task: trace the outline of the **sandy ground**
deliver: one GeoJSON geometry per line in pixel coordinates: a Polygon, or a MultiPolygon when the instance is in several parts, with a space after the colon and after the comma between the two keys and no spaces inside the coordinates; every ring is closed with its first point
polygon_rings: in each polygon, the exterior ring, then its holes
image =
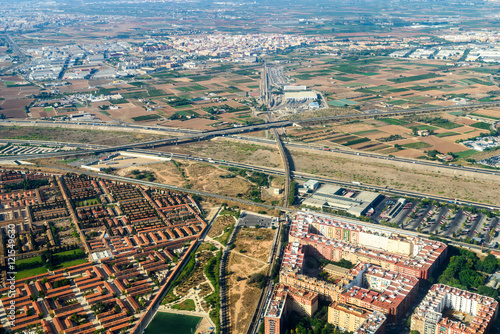
{"type": "Polygon", "coordinates": [[[231,225],[232,224],[236,223],[235,218],[232,216],[227,215],[225,216],[221,216],[219,215],[213,223],[208,233],[208,236],[213,237],[218,237],[222,235],[225,228],[231,225]]]}
{"type": "MultiPolygon", "coordinates": [[[[127,177],[133,169],[138,169],[142,171],[146,171],[153,172],[158,182],[185,187],[187,186],[202,191],[224,195],[236,198],[238,194],[245,194],[251,187],[251,183],[239,177],[231,178],[222,178],[219,176],[229,174],[226,170],[203,163],[198,163],[182,160],[176,160],[183,172],[185,177],[183,177],[172,161],[166,162],[143,165],[139,168],[135,166],[128,167],[120,171],[119,174],[127,177]]],[[[113,164],[109,167],[115,167],[113,164]]]]}
{"type": "Polygon", "coordinates": [[[355,181],[382,186],[387,186],[399,189],[408,190],[454,198],[464,199],[498,205],[500,201],[500,177],[453,170],[440,169],[435,167],[395,162],[395,161],[366,158],[357,156],[349,157],[331,152],[323,152],[312,154],[303,150],[292,149],[291,152],[297,171],[321,175],[351,182],[355,181]]]}
{"type": "Polygon", "coordinates": [[[259,261],[267,262],[272,241],[275,230],[263,229],[254,229],[246,228],[239,230],[234,243],[235,247],[231,254],[229,259],[228,272],[232,273],[227,280],[228,286],[231,332],[235,334],[241,334],[245,333],[258,301],[261,290],[254,284],[248,284],[248,279],[244,279],[257,272],[265,273],[267,269],[268,265],[259,261]],[[249,257],[256,259],[252,261],[249,257]]]}
{"type": "Polygon", "coordinates": [[[259,165],[274,168],[282,168],[282,160],[275,145],[263,146],[265,145],[246,144],[223,138],[218,138],[208,141],[170,146],[159,149],[175,153],[184,153],[216,159],[225,159],[237,162],[253,164],[257,161],[259,165]]]}
{"type": "MultiPolygon", "coordinates": [[[[111,167],[114,168],[120,168],[134,167],[131,169],[137,169],[136,167],[141,165],[150,164],[154,164],[158,163],[159,159],[150,158],[152,159],[146,158],[139,158],[123,156],[119,156],[103,163],[98,164],[93,166],[103,168],[111,167]]],[[[123,171],[120,171],[119,174],[124,175],[123,171]]]]}

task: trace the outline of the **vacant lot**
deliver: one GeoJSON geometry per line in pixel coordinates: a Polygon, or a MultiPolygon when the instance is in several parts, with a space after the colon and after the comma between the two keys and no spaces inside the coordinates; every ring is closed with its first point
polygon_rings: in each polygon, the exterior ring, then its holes
{"type": "Polygon", "coordinates": [[[226,215],[222,216],[218,216],[214,222],[213,223],[208,233],[208,236],[213,237],[220,237],[223,233],[226,228],[236,223],[236,221],[234,217],[229,215],[226,215]]]}
{"type": "Polygon", "coordinates": [[[240,194],[246,194],[249,190],[252,184],[240,177],[226,178],[220,177],[229,174],[226,170],[203,163],[198,163],[182,160],[171,161],[162,163],[151,164],[138,167],[133,166],[119,171],[119,175],[130,176],[132,170],[137,169],[143,171],[152,172],[157,180],[162,183],[180,186],[203,191],[232,197],[236,197],[240,194]]]}
{"type": "Polygon", "coordinates": [[[30,127],[20,127],[16,126],[10,127],[2,127],[0,129],[2,139],[13,139],[59,141],[66,142],[92,143],[110,145],[121,145],[130,143],[150,140],[160,138],[160,136],[155,136],[147,134],[126,132],[105,131],[93,130],[82,130],[58,128],[30,127]]]}
{"type": "Polygon", "coordinates": [[[345,181],[355,181],[405,190],[410,190],[424,193],[440,195],[452,198],[457,198],[492,204],[500,204],[500,177],[452,170],[448,170],[436,167],[396,162],[395,161],[366,158],[358,156],[347,157],[333,152],[313,153],[292,149],[291,152],[297,171],[326,176],[345,181]]]}
{"type": "Polygon", "coordinates": [[[238,162],[251,164],[256,162],[260,165],[275,168],[282,168],[282,160],[275,145],[266,146],[240,142],[227,139],[218,138],[214,140],[195,143],[183,144],[175,146],[168,146],[160,149],[165,151],[177,153],[184,153],[216,159],[225,159],[238,162]]]}
{"type": "Polygon", "coordinates": [[[246,228],[240,230],[237,234],[234,243],[235,247],[229,258],[228,270],[231,274],[227,278],[230,315],[231,333],[240,334],[246,333],[247,327],[254,310],[257,305],[261,290],[256,283],[249,283],[249,277],[254,274],[266,272],[268,266],[267,261],[273,237],[275,231],[266,229],[252,229],[246,228]]]}

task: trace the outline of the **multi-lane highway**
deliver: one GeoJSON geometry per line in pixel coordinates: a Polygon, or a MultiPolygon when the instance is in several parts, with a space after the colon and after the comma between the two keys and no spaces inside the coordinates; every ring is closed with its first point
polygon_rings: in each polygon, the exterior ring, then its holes
{"type": "MultiPolygon", "coordinates": [[[[357,188],[389,194],[393,196],[411,197],[415,198],[435,200],[442,203],[448,203],[451,201],[459,205],[464,205],[473,206],[480,209],[489,209],[500,210],[500,206],[478,203],[462,199],[452,199],[445,197],[421,193],[405,190],[401,190],[383,186],[379,186],[367,184],[354,184],[351,182],[300,172],[290,172],[291,177],[303,179],[314,179],[327,184],[333,184],[345,187],[357,188]]],[[[164,157],[169,157],[209,163],[225,166],[232,167],[242,168],[265,173],[270,174],[285,176],[285,171],[282,169],[271,168],[240,163],[217,159],[182,154],[161,152],[143,149],[136,149],[128,151],[143,154],[149,154],[164,157]]],[[[10,156],[5,157],[6,160],[18,159],[19,160],[40,157],[51,157],[58,156],[59,152],[48,153],[37,155],[32,154],[28,155],[10,156]]],[[[84,152],[94,152],[90,150],[86,151],[71,152],[74,155],[84,152]]],[[[492,172],[499,173],[496,171],[487,170],[488,173],[492,172]]],[[[436,165],[438,166],[445,167],[444,165],[436,165]]],[[[23,141],[18,139],[18,143],[23,141]]],[[[33,140],[29,142],[35,143],[33,140]]]]}
{"type": "MultiPolygon", "coordinates": [[[[500,177],[500,170],[496,170],[463,166],[452,165],[418,159],[414,159],[376,154],[377,153],[350,150],[339,148],[325,148],[325,146],[317,146],[306,144],[284,141],[283,144],[291,148],[296,148],[319,151],[324,151],[334,153],[338,153],[353,156],[357,156],[382,160],[387,160],[408,163],[429,166],[437,168],[454,169],[452,170],[472,172],[482,174],[499,175],[500,177]]],[[[263,138],[246,136],[234,136],[227,136],[237,140],[243,140],[268,144],[274,144],[273,140],[263,138]]]]}

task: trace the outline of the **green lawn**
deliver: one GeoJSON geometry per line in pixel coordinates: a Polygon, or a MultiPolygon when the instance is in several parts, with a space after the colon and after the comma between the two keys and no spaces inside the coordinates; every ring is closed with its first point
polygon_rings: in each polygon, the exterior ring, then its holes
{"type": "Polygon", "coordinates": [[[78,259],[70,261],[60,263],[57,267],[57,269],[67,268],[70,267],[82,264],[87,262],[87,259],[85,258],[81,258],[83,259],[78,259]]]}
{"type": "Polygon", "coordinates": [[[409,143],[401,145],[403,147],[413,149],[421,149],[430,147],[433,146],[429,144],[424,142],[416,142],[412,143],[409,143]]]}
{"type": "Polygon", "coordinates": [[[80,207],[84,206],[95,205],[100,203],[100,200],[97,198],[92,198],[90,199],[79,201],[76,202],[76,206],[80,207]]]}
{"type": "Polygon", "coordinates": [[[26,263],[30,263],[39,262],[41,263],[41,256],[36,256],[29,258],[20,260],[16,260],[16,264],[26,263]]]}
{"type": "Polygon", "coordinates": [[[172,306],[173,309],[190,311],[194,311],[196,309],[195,306],[194,300],[190,299],[187,299],[180,303],[172,306]]]}
{"type": "Polygon", "coordinates": [[[77,255],[84,254],[86,253],[82,250],[83,249],[78,248],[77,249],[65,251],[63,252],[56,253],[53,255],[62,255],[60,256],[67,255],[73,255],[75,251],[77,255]]]}
{"type": "Polygon", "coordinates": [[[47,269],[44,267],[36,267],[38,268],[34,268],[21,271],[17,272],[17,273],[15,276],[18,280],[33,276],[39,275],[45,273],[47,273],[47,269]]]}

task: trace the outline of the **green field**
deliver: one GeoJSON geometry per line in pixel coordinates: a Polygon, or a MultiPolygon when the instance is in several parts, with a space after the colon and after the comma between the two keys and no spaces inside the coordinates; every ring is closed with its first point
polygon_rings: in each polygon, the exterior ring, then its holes
{"type": "Polygon", "coordinates": [[[455,116],[461,116],[465,114],[465,112],[461,111],[456,111],[452,112],[448,112],[448,114],[455,116]]]}
{"type": "Polygon", "coordinates": [[[78,249],[70,250],[62,252],[56,253],[53,255],[58,255],[62,256],[66,255],[70,255],[74,254],[75,251],[77,255],[84,254],[85,254],[83,250],[79,248],[78,249]]]}
{"type": "Polygon", "coordinates": [[[129,101],[125,99],[116,99],[112,100],[109,100],[110,103],[115,104],[122,104],[129,103],[129,101]]]}
{"type": "Polygon", "coordinates": [[[411,103],[409,101],[403,100],[390,100],[392,101],[387,101],[388,104],[397,105],[402,105],[407,103],[411,103]]]}
{"type": "Polygon", "coordinates": [[[36,267],[38,268],[34,268],[21,271],[17,272],[17,273],[15,276],[17,280],[23,279],[29,277],[39,275],[45,273],[47,273],[47,269],[44,267],[36,267]]]}
{"type": "Polygon", "coordinates": [[[195,311],[195,305],[194,300],[190,299],[187,299],[180,303],[172,306],[173,309],[191,311],[195,311]]]}
{"type": "Polygon", "coordinates": [[[149,95],[147,91],[134,91],[136,92],[124,93],[121,94],[123,98],[131,98],[138,99],[145,98],[149,97],[149,95]]]}
{"type": "Polygon", "coordinates": [[[153,319],[145,331],[145,334],[155,334],[159,333],[166,334],[190,334],[194,333],[198,325],[202,319],[201,317],[197,317],[163,312],[158,312],[153,319]]]}
{"type": "Polygon", "coordinates": [[[364,138],[360,138],[349,141],[341,145],[346,146],[351,146],[362,143],[370,141],[370,139],[363,137],[364,138]]]}
{"type": "Polygon", "coordinates": [[[361,131],[353,133],[355,135],[361,135],[371,133],[381,132],[379,130],[373,129],[374,130],[369,130],[361,131]]]}
{"type": "Polygon", "coordinates": [[[92,205],[96,205],[100,203],[100,200],[97,198],[93,198],[89,199],[80,201],[76,201],[76,206],[79,207],[92,205]]]}
{"type": "Polygon", "coordinates": [[[427,125],[419,125],[415,127],[419,130],[428,130],[430,131],[438,129],[438,128],[433,126],[427,125]]]}
{"type": "Polygon", "coordinates": [[[341,81],[345,82],[354,81],[355,79],[347,77],[341,76],[336,76],[332,79],[341,81]]]}
{"type": "Polygon", "coordinates": [[[151,120],[155,120],[160,118],[162,117],[156,114],[148,114],[150,115],[145,115],[134,117],[132,117],[133,120],[137,122],[142,121],[151,120]]]}
{"type": "Polygon", "coordinates": [[[192,76],[188,78],[193,82],[198,82],[211,80],[213,77],[214,76],[206,75],[202,75],[198,76],[192,76]]]}
{"type": "Polygon", "coordinates": [[[438,77],[439,77],[443,76],[438,74],[432,73],[427,73],[429,74],[418,75],[416,76],[402,77],[390,79],[387,80],[390,81],[397,83],[402,83],[416,81],[430,79],[438,77]]]}
{"type": "Polygon", "coordinates": [[[402,120],[390,118],[384,118],[379,120],[382,121],[388,124],[393,125],[405,125],[409,123],[407,122],[402,120]]]}
{"type": "Polygon", "coordinates": [[[412,143],[409,143],[401,145],[403,147],[413,149],[421,149],[430,147],[433,146],[429,144],[424,142],[416,142],[412,143]]]}
{"type": "Polygon", "coordinates": [[[362,67],[346,64],[336,66],[332,67],[332,71],[333,70],[343,73],[350,74],[355,74],[369,76],[377,75],[380,74],[375,72],[365,71],[362,67]]]}
{"type": "Polygon", "coordinates": [[[480,122],[472,124],[469,126],[480,129],[489,130],[491,128],[491,124],[483,122],[480,122]]]}
{"type": "Polygon", "coordinates": [[[467,159],[467,158],[476,154],[480,152],[477,151],[472,149],[470,150],[469,150],[458,152],[453,153],[458,156],[459,159],[467,159]]]}
{"type": "Polygon", "coordinates": [[[477,113],[473,113],[472,115],[485,118],[489,119],[498,120],[500,119],[500,118],[486,115],[479,114],[477,113]]]}
{"type": "Polygon", "coordinates": [[[340,107],[353,105],[357,105],[359,103],[354,101],[346,99],[340,99],[338,100],[329,101],[328,104],[328,105],[336,107],[340,107]]]}
{"type": "Polygon", "coordinates": [[[78,259],[70,261],[60,263],[57,267],[57,269],[67,268],[70,267],[82,264],[87,262],[87,259],[85,258],[81,258],[83,259],[78,259]]]}
{"type": "Polygon", "coordinates": [[[174,88],[182,92],[189,92],[194,91],[205,90],[209,88],[202,86],[198,84],[195,85],[182,87],[176,87],[174,88]]]}
{"type": "Polygon", "coordinates": [[[440,138],[445,137],[451,136],[460,135],[460,133],[452,132],[447,132],[443,133],[435,134],[435,136],[440,138]]]}

